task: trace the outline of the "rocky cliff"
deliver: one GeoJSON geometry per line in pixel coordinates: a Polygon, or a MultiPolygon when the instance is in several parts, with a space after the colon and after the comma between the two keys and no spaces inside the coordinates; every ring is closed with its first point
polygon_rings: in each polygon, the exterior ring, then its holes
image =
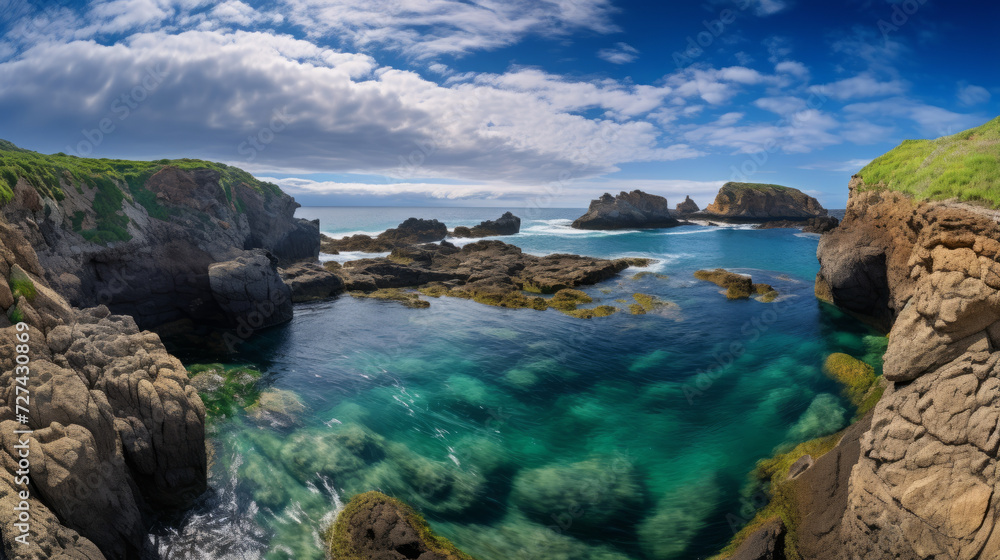
{"type": "Polygon", "coordinates": [[[640,228],[665,228],[680,225],[679,221],[672,215],[667,201],[664,197],[648,194],[638,190],[623,192],[614,197],[607,193],[591,202],[587,213],[573,222],[572,227],[579,229],[602,230],[640,228]]]}
{"type": "Polygon", "coordinates": [[[762,220],[801,220],[827,215],[827,211],[822,207],[816,199],[796,189],[773,184],[743,183],[728,182],[720,189],[714,202],[705,208],[704,213],[707,217],[715,219],[731,219],[751,221],[762,220]]]}
{"type": "Polygon", "coordinates": [[[37,253],[47,282],[74,306],[106,305],[114,312],[131,316],[144,329],[182,318],[222,326],[236,326],[243,320],[259,327],[278,323],[290,317],[290,305],[276,268],[302,259],[316,260],[319,248],[318,223],[293,218],[297,203],[273,184],[263,183],[237,168],[194,160],[143,162],[84,159],[61,155],[46,156],[1,143],[0,154],[0,200],[2,217],[18,228],[37,253]],[[232,282],[219,282],[209,271],[216,263],[228,263],[226,270],[229,279],[268,277],[256,295],[264,298],[230,306],[232,282]],[[267,252],[266,264],[248,254],[252,249],[267,252]]]}
{"type": "Polygon", "coordinates": [[[166,351],[156,334],[139,330],[133,318],[111,314],[105,305],[82,310],[71,306],[45,281],[46,274],[33,248],[18,229],[0,220],[0,372],[0,460],[6,473],[0,480],[0,521],[5,557],[31,559],[112,559],[137,558],[144,544],[150,514],[188,507],[206,489],[205,407],[188,380],[184,366],[166,351]],[[27,349],[28,370],[16,370],[16,355],[27,349]],[[29,463],[30,483],[22,484],[15,474],[29,463]],[[17,404],[27,407],[26,418],[14,419],[17,404]],[[24,526],[19,515],[26,508],[30,519],[24,526]],[[13,539],[26,534],[24,546],[13,539]],[[23,321],[26,331],[15,326],[23,321]],[[32,430],[18,435],[14,430],[32,430]]]}
{"type": "Polygon", "coordinates": [[[857,175],[851,182],[847,213],[840,227],[822,237],[817,253],[822,267],[817,279],[817,295],[891,329],[883,370],[889,386],[873,412],[871,427],[860,438],[860,457],[852,467],[845,508],[837,530],[844,547],[841,557],[848,559],[1000,558],[1000,530],[995,529],[1000,512],[997,454],[1000,443],[1000,247],[1000,228],[995,211],[952,201],[921,201],[891,190],[869,186],[857,175]]]}

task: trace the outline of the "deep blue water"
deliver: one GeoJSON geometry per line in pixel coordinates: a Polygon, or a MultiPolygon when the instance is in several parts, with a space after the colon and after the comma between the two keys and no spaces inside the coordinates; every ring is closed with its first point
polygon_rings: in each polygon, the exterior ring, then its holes
{"type": "MultiPolygon", "coordinates": [[[[292,323],[256,334],[231,361],[261,368],[267,388],[294,392],[306,406],[297,427],[260,426],[242,416],[212,421],[212,496],[159,545],[165,557],[250,558],[323,558],[318,530],[352,494],[379,488],[418,507],[436,530],[479,559],[684,559],[708,557],[728,541],[750,491],[746,474],[774,449],[837,431],[854,413],[820,367],[828,354],[842,351],[877,363],[884,340],[857,322],[817,302],[813,294],[818,236],[797,231],[695,226],[650,231],[580,232],[567,227],[582,209],[512,210],[523,219],[521,234],[502,239],[534,254],[566,252],[602,257],[645,256],[659,261],[648,269],[630,269],[615,278],[583,289],[598,303],[627,307],[633,293],[651,294],[675,304],[660,313],[581,320],[553,311],[507,310],[453,298],[432,299],[429,309],[409,309],[395,303],[342,297],[329,301],[298,305],[292,323]],[[773,285],[782,295],[776,302],[728,301],[717,286],[693,279],[695,269],[724,267],[773,285]],[[659,274],[632,279],[643,270],[659,274]]],[[[377,233],[411,216],[440,219],[452,227],[498,217],[505,209],[431,208],[301,208],[299,217],[320,218],[322,232],[337,236],[358,232],[377,233]]]]}

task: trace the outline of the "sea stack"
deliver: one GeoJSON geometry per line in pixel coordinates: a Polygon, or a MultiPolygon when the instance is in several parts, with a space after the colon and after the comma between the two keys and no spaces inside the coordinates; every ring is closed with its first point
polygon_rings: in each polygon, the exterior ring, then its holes
{"type": "Polygon", "coordinates": [[[452,233],[453,237],[474,238],[513,235],[519,233],[521,221],[520,218],[507,211],[498,220],[485,220],[478,225],[471,228],[463,226],[456,227],[452,233]]]}
{"type": "Polygon", "coordinates": [[[714,202],[706,207],[704,214],[712,218],[748,221],[793,220],[804,220],[827,215],[827,210],[814,198],[794,188],[771,184],[727,182],[719,191],[714,202]]]}
{"type": "Polygon", "coordinates": [[[697,212],[699,212],[700,208],[690,197],[691,196],[686,196],[685,200],[681,203],[677,204],[676,209],[677,214],[682,215],[691,214],[697,212]]]}
{"type": "Polygon", "coordinates": [[[616,197],[607,193],[591,202],[587,213],[573,222],[572,227],[577,229],[600,230],[643,228],[665,228],[674,227],[681,224],[671,212],[666,198],[645,193],[638,189],[627,193],[623,191],[616,197]]]}

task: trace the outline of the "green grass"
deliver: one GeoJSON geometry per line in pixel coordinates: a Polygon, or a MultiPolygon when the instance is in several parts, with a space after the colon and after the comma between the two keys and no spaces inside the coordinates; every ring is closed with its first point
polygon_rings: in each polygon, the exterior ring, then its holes
{"type": "Polygon", "coordinates": [[[143,161],[81,158],[60,153],[48,155],[22,149],[7,141],[0,139],[0,207],[12,201],[14,187],[20,178],[28,182],[41,196],[58,201],[65,199],[64,186],[70,186],[81,193],[95,190],[93,205],[96,227],[88,230],[80,230],[85,217],[74,214],[71,218],[73,228],[90,241],[102,244],[130,239],[127,231],[128,219],[121,210],[123,200],[131,200],[143,206],[152,218],[168,220],[172,213],[157,201],[155,195],[145,187],[146,180],[168,165],[186,170],[211,169],[220,172],[219,183],[229,200],[240,211],[244,210],[243,201],[233,195],[234,187],[242,183],[264,196],[266,200],[281,193],[277,185],[260,181],[241,169],[218,163],[194,159],[143,161]]]}
{"type": "Polygon", "coordinates": [[[15,308],[10,311],[9,317],[10,321],[15,325],[24,321],[24,315],[21,309],[15,308]]]}
{"type": "Polygon", "coordinates": [[[30,301],[34,300],[37,294],[37,290],[31,278],[15,269],[9,279],[8,284],[15,299],[22,295],[30,301]]]}
{"type": "Polygon", "coordinates": [[[905,193],[921,200],[935,200],[954,199],[981,204],[995,208],[1000,207],[1000,116],[978,127],[934,140],[905,140],[897,147],[872,161],[858,173],[868,189],[884,188],[905,193]]]}

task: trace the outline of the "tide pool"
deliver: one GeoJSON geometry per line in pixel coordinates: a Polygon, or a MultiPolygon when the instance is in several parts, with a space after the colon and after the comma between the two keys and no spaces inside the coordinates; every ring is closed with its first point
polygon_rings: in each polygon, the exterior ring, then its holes
{"type": "MultiPolygon", "coordinates": [[[[253,366],[264,373],[258,389],[294,392],[304,408],[290,424],[241,414],[209,421],[213,458],[209,493],[194,511],[159,528],[151,543],[163,558],[324,558],[320,530],[353,494],[376,489],[404,500],[422,512],[435,530],[478,559],[687,559],[711,556],[733,536],[732,517],[743,509],[753,464],[780,448],[840,430],[854,414],[837,385],[822,374],[822,363],[831,352],[844,352],[879,365],[883,340],[858,322],[816,302],[813,292],[817,236],[797,231],[698,226],[649,231],[579,232],[567,226],[582,210],[553,209],[529,212],[511,209],[522,218],[522,233],[502,239],[534,254],[565,252],[602,257],[645,256],[659,261],[648,269],[631,268],[604,283],[583,288],[599,304],[628,308],[637,292],[676,304],[646,315],[623,313],[584,321],[553,311],[493,308],[463,299],[431,298],[428,309],[408,309],[396,303],[340,297],[329,301],[297,305],[292,323],[255,334],[228,363],[253,366]],[[694,279],[693,271],[717,266],[747,274],[781,292],[776,302],[728,301],[716,285],[694,279]]],[[[300,216],[321,219],[323,231],[335,236],[360,231],[376,233],[411,216],[438,218],[452,227],[498,217],[505,209],[303,209],[300,216]]],[[[187,363],[218,362],[220,357],[185,348],[172,348],[187,363]]]]}

